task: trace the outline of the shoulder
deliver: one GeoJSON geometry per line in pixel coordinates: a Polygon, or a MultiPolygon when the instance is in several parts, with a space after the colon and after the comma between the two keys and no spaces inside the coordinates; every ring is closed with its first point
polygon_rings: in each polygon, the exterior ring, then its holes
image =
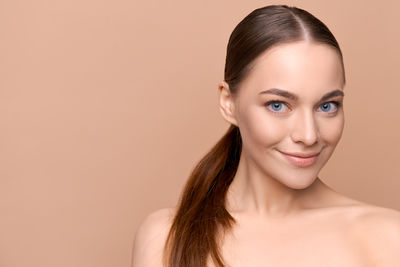
{"type": "Polygon", "coordinates": [[[356,233],[357,237],[373,262],[379,266],[395,266],[400,260],[400,211],[388,208],[371,205],[364,205],[359,207],[355,217],[354,218],[354,232],[356,233]]]}
{"type": "Polygon", "coordinates": [[[400,240],[400,211],[393,209],[378,206],[370,205],[364,205],[359,207],[355,217],[354,216],[354,221],[357,227],[359,227],[360,231],[374,233],[378,232],[382,234],[398,234],[393,236],[400,240]]]}
{"type": "Polygon", "coordinates": [[[166,239],[173,219],[175,208],[163,208],[150,213],[140,224],[136,232],[133,249],[132,267],[149,267],[162,266],[162,255],[166,239]]]}

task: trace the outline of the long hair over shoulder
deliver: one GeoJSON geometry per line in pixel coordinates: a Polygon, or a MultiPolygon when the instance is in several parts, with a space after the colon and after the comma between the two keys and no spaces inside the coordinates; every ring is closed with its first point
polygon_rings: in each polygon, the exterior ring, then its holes
{"type": "MultiPolygon", "coordinates": [[[[227,191],[235,176],[239,164],[242,147],[242,141],[239,128],[232,124],[226,133],[200,161],[193,170],[183,190],[165,245],[163,253],[163,262],[166,267],[206,267],[210,257],[216,267],[226,267],[220,249],[221,234],[231,229],[236,222],[225,208],[225,202],[227,191]]],[[[234,29],[230,36],[227,47],[224,76],[224,80],[228,83],[231,94],[235,95],[239,88],[241,83],[248,73],[255,59],[267,50],[276,45],[298,41],[307,41],[329,45],[337,51],[341,60],[344,81],[345,80],[343,58],[341,50],[337,41],[326,25],[310,13],[302,9],[285,5],[271,5],[254,10],[243,19],[234,29]]]]}

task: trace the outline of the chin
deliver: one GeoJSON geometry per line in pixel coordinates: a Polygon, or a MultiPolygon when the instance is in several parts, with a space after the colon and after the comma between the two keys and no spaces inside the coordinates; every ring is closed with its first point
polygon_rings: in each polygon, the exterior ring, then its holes
{"type": "Polygon", "coordinates": [[[284,184],[288,187],[292,189],[300,190],[305,189],[309,187],[314,183],[318,176],[316,176],[311,179],[300,179],[292,180],[289,182],[284,184]]]}
{"type": "Polygon", "coordinates": [[[311,186],[315,182],[318,177],[319,172],[322,167],[320,166],[313,166],[313,167],[298,169],[299,168],[291,169],[287,169],[284,171],[279,173],[277,172],[273,176],[267,175],[273,177],[279,182],[284,185],[292,189],[300,190],[305,189],[311,186]]]}

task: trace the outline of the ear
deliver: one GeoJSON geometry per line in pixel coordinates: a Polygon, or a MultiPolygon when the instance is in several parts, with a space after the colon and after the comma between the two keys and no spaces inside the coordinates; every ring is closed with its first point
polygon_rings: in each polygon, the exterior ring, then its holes
{"type": "Polygon", "coordinates": [[[224,81],[223,81],[218,84],[219,101],[219,108],[222,115],[224,119],[228,122],[237,126],[238,126],[238,124],[235,115],[235,103],[228,84],[224,81]]]}

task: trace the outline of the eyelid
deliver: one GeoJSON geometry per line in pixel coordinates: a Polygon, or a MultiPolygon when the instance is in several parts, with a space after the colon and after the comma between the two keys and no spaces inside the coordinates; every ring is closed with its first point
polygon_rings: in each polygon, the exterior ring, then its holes
{"type": "Polygon", "coordinates": [[[339,104],[343,102],[343,98],[338,99],[336,98],[331,98],[333,99],[329,99],[321,102],[316,105],[319,106],[325,103],[331,103],[329,102],[339,103],[339,104]]]}

